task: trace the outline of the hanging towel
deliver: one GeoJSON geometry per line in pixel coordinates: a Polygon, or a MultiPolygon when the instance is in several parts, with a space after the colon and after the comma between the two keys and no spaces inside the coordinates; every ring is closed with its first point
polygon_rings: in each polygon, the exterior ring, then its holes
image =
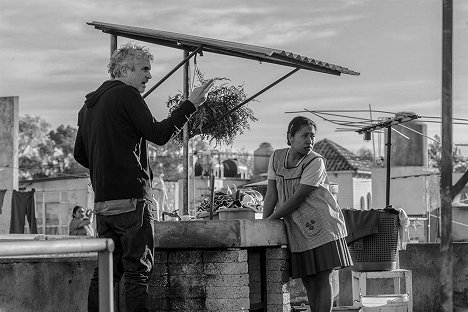
{"type": "Polygon", "coordinates": [[[4,197],[7,190],[6,189],[2,189],[1,191],[0,189],[0,214],[2,213],[2,209],[4,197]]]}
{"type": "Polygon", "coordinates": [[[399,235],[398,246],[399,250],[406,250],[407,243],[410,242],[409,233],[409,228],[410,222],[408,217],[405,211],[401,208],[398,209],[399,213],[399,235]]]}
{"type": "Polygon", "coordinates": [[[365,211],[353,209],[342,209],[348,235],[346,239],[347,244],[349,245],[356,240],[374,234],[378,233],[378,225],[380,211],[376,210],[372,209],[372,210],[365,211]]]}
{"type": "Polygon", "coordinates": [[[31,234],[37,234],[37,228],[35,214],[35,195],[34,197],[35,189],[29,192],[19,192],[13,189],[12,200],[12,206],[10,228],[10,233],[24,234],[25,216],[27,217],[29,227],[31,234]]]}

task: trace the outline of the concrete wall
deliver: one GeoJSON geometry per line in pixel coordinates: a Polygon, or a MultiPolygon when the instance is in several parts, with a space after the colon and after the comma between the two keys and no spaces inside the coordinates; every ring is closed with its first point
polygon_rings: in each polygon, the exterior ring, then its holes
{"type": "MultiPolygon", "coordinates": [[[[92,269],[96,262],[94,258],[74,257],[76,258],[11,259],[0,259],[0,284],[8,286],[0,288],[0,308],[2,312],[27,311],[86,311],[87,288],[92,269]]],[[[440,255],[438,244],[410,244],[406,251],[400,251],[400,268],[413,270],[413,288],[414,312],[427,312],[438,311],[438,305],[440,301],[439,289],[440,255]]],[[[468,247],[468,243],[453,243],[453,268],[454,312],[468,311],[468,247]]],[[[339,271],[340,286],[339,291],[339,305],[351,305],[352,300],[351,273],[349,269],[339,271]]],[[[368,291],[372,294],[391,293],[393,286],[386,283],[370,283],[368,291]]],[[[296,288],[289,287],[291,302],[296,302],[298,296],[305,296],[296,279],[296,288]]],[[[277,266],[272,262],[270,279],[280,282],[282,278],[277,266]]],[[[162,270],[167,270],[166,266],[158,264],[154,273],[165,277],[162,270]]],[[[152,285],[157,287],[158,279],[153,280],[152,285]]],[[[156,260],[160,263],[166,261],[164,257],[156,260]]]]}
{"type": "Polygon", "coordinates": [[[11,206],[12,190],[14,189],[18,190],[18,147],[19,125],[19,97],[0,97],[0,190],[7,190],[3,202],[3,207],[0,207],[1,212],[0,217],[0,234],[4,234],[9,233],[9,229],[11,216],[11,206]]]}
{"type": "MultiPolygon", "coordinates": [[[[408,215],[422,215],[440,206],[439,193],[439,182],[438,169],[434,168],[420,167],[391,167],[390,194],[390,204],[398,208],[403,208],[408,215]]],[[[372,168],[372,191],[374,207],[379,208],[385,207],[386,197],[386,168],[372,168]]]]}
{"type": "Polygon", "coordinates": [[[368,200],[367,201],[368,195],[368,194],[372,194],[372,180],[369,178],[358,177],[354,177],[353,180],[353,195],[354,207],[352,208],[367,210],[371,209],[373,207],[369,207],[368,200]],[[361,198],[363,198],[364,202],[364,206],[362,208],[361,205],[361,198]]]}
{"type": "MultiPolygon", "coordinates": [[[[439,276],[441,268],[440,265],[440,244],[409,244],[406,250],[399,251],[400,267],[404,269],[412,270],[412,276],[414,308],[414,312],[426,312],[439,311],[440,295],[439,276]]],[[[453,243],[453,292],[454,312],[468,311],[468,243],[453,243]]],[[[351,269],[345,269],[340,271],[340,294],[339,296],[341,305],[352,305],[352,299],[351,274],[351,269]]],[[[393,285],[391,280],[371,280],[368,284],[368,290],[369,294],[389,294],[393,293],[393,285]]]]}
{"type": "Polygon", "coordinates": [[[92,269],[96,264],[97,257],[74,257],[70,258],[64,257],[55,259],[49,257],[45,258],[19,259],[0,259],[0,285],[2,285],[0,292],[0,311],[5,312],[40,312],[44,311],[51,312],[61,312],[66,311],[83,312],[87,312],[87,290],[92,273],[92,269]]]}
{"type": "Polygon", "coordinates": [[[368,209],[367,204],[367,194],[370,193],[372,194],[372,184],[373,182],[371,178],[357,175],[354,171],[336,171],[338,172],[331,171],[333,172],[328,172],[329,178],[331,182],[339,184],[338,201],[340,207],[345,208],[349,208],[360,209],[360,200],[363,196],[365,200],[365,209],[368,209]]]}

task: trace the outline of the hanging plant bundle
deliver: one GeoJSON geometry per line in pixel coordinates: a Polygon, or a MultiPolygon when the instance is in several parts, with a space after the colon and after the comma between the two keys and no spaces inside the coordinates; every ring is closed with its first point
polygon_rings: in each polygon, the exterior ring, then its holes
{"type": "MultiPolygon", "coordinates": [[[[237,135],[243,134],[246,129],[250,129],[249,121],[256,121],[258,120],[254,115],[252,110],[245,105],[242,106],[223,118],[220,118],[230,110],[242,102],[247,98],[242,85],[235,86],[224,83],[218,86],[214,85],[208,95],[206,102],[197,109],[188,122],[189,139],[199,134],[202,139],[210,140],[210,144],[214,140],[216,144],[222,144],[231,145],[237,135]],[[215,121],[208,128],[204,127],[213,121],[215,121]]],[[[167,104],[169,108],[169,114],[181,104],[182,94],[178,94],[169,98],[167,104]]],[[[183,132],[181,131],[172,139],[181,145],[183,141],[183,132]]],[[[209,79],[204,79],[202,74],[198,70],[197,77],[201,84],[205,83],[209,79]]],[[[224,78],[213,78],[216,80],[227,81],[230,79],[224,78]]]]}

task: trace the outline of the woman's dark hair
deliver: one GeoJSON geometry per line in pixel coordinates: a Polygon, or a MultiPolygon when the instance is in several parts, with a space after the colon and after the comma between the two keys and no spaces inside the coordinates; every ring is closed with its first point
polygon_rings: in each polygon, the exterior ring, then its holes
{"type": "Polygon", "coordinates": [[[83,207],[78,205],[73,208],[72,216],[76,215],[75,214],[78,209],[83,208],[83,207]]]}
{"type": "Polygon", "coordinates": [[[312,126],[317,132],[317,127],[315,123],[310,119],[306,117],[302,116],[298,116],[293,118],[290,122],[288,126],[287,137],[287,145],[291,145],[288,135],[289,134],[292,136],[294,136],[296,132],[302,128],[304,126],[312,126]]]}

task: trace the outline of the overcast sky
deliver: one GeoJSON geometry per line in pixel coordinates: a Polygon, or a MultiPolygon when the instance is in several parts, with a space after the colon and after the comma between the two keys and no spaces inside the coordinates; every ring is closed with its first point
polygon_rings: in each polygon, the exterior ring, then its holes
{"type": "MultiPolygon", "coordinates": [[[[396,112],[405,111],[427,116],[441,117],[442,0],[377,0],[231,1],[209,0],[205,1],[105,0],[94,1],[88,0],[67,1],[63,0],[0,0],[0,96],[19,96],[20,114],[40,115],[55,128],[61,124],[75,126],[77,113],[82,105],[85,94],[97,87],[108,77],[106,65],[109,57],[109,36],[85,23],[95,21],[156,29],[281,49],[342,66],[360,72],[360,76],[333,76],[310,71],[300,71],[263,95],[250,105],[259,121],[251,125],[251,131],[236,138],[233,148],[253,151],[263,142],[270,142],[274,148],[284,147],[287,124],[293,116],[285,111],[342,109],[359,110],[369,109],[396,112]]],[[[247,95],[251,95],[291,70],[281,66],[206,53],[196,60],[205,77],[230,77],[233,84],[244,84],[247,95]]],[[[468,0],[454,0],[453,87],[453,117],[468,119],[468,0]]],[[[364,142],[362,136],[354,132],[338,132],[336,125],[305,112],[318,124],[318,139],[326,137],[355,152],[361,147],[372,148],[372,143],[364,142]]],[[[167,117],[166,99],[182,88],[182,71],[178,72],[145,99],[157,120],[167,117]]],[[[182,51],[149,44],[145,44],[156,57],[152,69],[153,79],[148,86],[152,86],[182,59],[182,51]]],[[[454,143],[468,143],[468,126],[453,125],[454,143]]],[[[440,125],[428,124],[428,135],[440,134],[440,125]]],[[[354,116],[368,118],[370,113],[359,113],[354,116]]],[[[124,38],[119,38],[118,46],[129,41],[124,38]]],[[[374,118],[389,116],[373,113],[374,118]]]]}

